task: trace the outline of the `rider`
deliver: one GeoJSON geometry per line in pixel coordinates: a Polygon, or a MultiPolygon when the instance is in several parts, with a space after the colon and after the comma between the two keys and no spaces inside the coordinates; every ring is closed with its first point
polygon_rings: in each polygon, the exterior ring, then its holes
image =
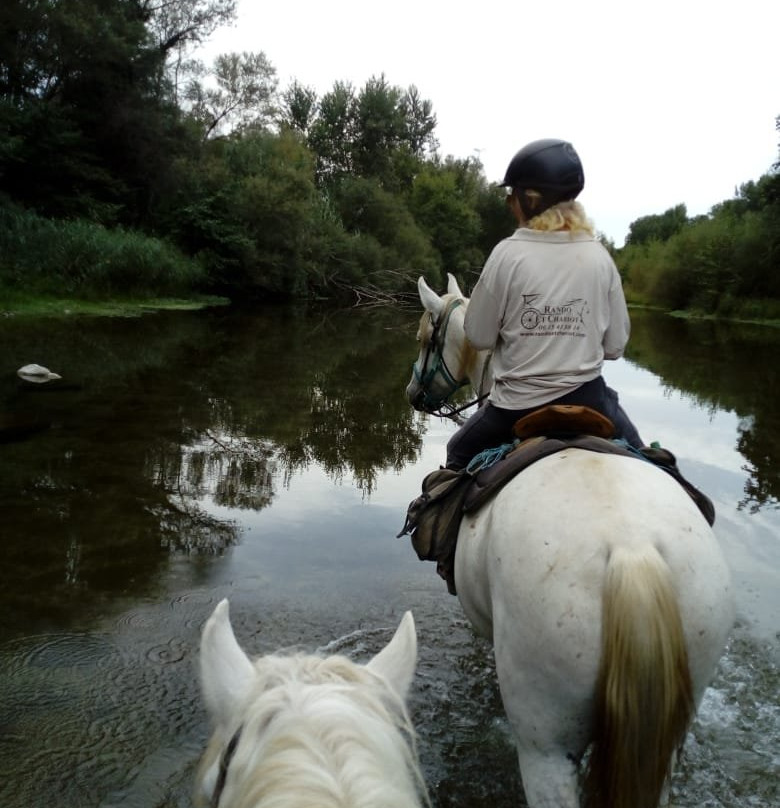
{"type": "Polygon", "coordinates": [[[597,238],[581,204],[575,200],[585,184],[581,161],[571,143],[553,138],[530,142],[512,157],[501,185],[506,188],[507,202],[519,229],[495,246],[472,293],[465,318],[465,334],[474,348],[493,350],[494,382],[487,402],[452,436],[447,446],[447,468],[462,469],[481,451],[505,443],[515,421],[546,404],[574,404],[589,406],[613,420],[617,436],[638,449],[644,443],[619,403],[617,393],[606,385],[601,374],[604,359],[618,359],[623,353],[631,329],[620,277],[612,258],[597,238]]]}

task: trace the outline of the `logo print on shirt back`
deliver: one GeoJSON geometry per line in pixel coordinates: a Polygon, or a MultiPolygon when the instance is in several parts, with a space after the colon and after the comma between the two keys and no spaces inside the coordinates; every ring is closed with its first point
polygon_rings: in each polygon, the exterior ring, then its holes
{"type": "Polygon", "coordinates": [[[585,336],[585,330],[584,315],[588,312],[587,301],[581,298],[574,299],[561,303],[540,304],[532,305],[540,295],[524,295],[524,305],[520,318],[520,323],[527,332],[524,336],[585,336]]]}

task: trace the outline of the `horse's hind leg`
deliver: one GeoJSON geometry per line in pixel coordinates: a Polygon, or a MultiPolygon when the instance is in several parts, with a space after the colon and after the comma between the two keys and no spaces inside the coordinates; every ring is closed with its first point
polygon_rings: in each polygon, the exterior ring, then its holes
{"type": "Polygon", "coordinates": [[[579,808],[577,765],[563,754],[543,754],[533,750],[525,750],[518,753],[521,777],[527,802],[529,808],[579,808]]]}

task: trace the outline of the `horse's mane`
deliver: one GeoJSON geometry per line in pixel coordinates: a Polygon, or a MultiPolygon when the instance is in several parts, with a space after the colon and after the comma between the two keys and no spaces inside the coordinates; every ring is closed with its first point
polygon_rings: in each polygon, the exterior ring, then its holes
{"type": "MultiPolygon", "coordinates": [[[[288,808],[304,806],[366,808],[419,806],[427,793],[417,759],[414,731],[403,701],[376,674],[342,656],[319,657],[308,655],[283,656],[271,654],[255,663],[258,677],[241,716],[241,738],[230,763],[230,776],[220,805],[233,808],[288,808]]],[[[211,766],[222,753],[226,738],[214,737],[204,758],[203,770],[211,766]]]]}

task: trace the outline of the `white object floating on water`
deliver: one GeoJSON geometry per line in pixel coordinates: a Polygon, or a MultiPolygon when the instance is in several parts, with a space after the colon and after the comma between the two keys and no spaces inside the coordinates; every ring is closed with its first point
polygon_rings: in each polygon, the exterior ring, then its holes
{"type": "Polygon", "coordinates": [[[47,368],[37,364],[29,364],[22,367],[17,371],[17,375],[25,381],[36,383],[42,383],[63,378],[60,375],[51,371],[47,368]]]}

